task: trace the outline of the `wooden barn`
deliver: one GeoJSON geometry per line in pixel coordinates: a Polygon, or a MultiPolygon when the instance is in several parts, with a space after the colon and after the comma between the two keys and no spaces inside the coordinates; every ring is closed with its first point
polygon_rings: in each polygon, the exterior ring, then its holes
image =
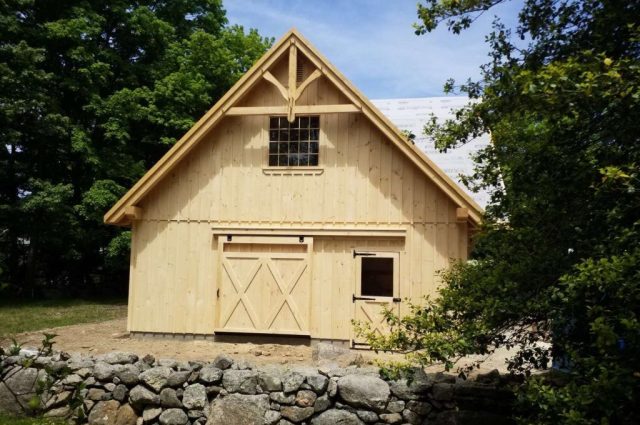
{"type": "Polygon", "coordinates": [[[132,227],[128,322],[130,333],[205,337],[230,334],[286,335],[354,344],[351,319],[370,321],[374,329],[385,330],[379,313],[383,305],[404,312],[407,298],[418,301],[425,295],[433,295],[438,285],[438,270],[445,268],[452,259],[466,259],[470,233],[480,220],[481,208],[387,119],[296,30],[291,30],[268,51],[116,204],[103,218],[109,224],[132,227]]]}

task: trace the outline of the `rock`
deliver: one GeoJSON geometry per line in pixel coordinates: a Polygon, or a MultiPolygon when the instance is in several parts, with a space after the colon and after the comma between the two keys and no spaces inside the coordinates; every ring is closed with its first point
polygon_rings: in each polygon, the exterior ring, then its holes
{"type": "Polygon", "coordinates": [[[444,383],[438,383],[433,386],[431,395],[434,400],[441,401],[449,401],[453,399],[454,391],[454,384],[444,383]]]}
{"type": "Polygon", "coordinates": [[[157,418],[159,417],[162,412],[162,409],[158,407],[146,407],[144,410],[143,415],[142,415],[144,423],[148,423],[153,421],[157,418]]]}
{"type": "Polygon", "coordinates": [[[181,408],[182,404],[178,398],[175,390],[171,388],[164,388],[160,394],[160,406],[167,408],[181,408]]]}
{"type": "Polygon", "coordinates": [[[283,391],[286,393],[296,392],[304,381],[305,377],[301,374],[297,372],[288,372],[282,380],[283,386],[283,391]]]}
{"type": "Polygon", "coordinates": [[[322,394],[327,388],[329,380],[327,377],[320,374],[314,374],[306,376],[306,382],[311,388],[313,390],[318,394],[322,394]]]}
{"type": "Polygon", "coordinates": [[[136,385],[139,381],[139,376],[141,372],[139,368],[132,364],[126,364],[116,373],[116,377],[118,377],[122,383],[128,386],[136,385]]]}
{"type": "Polygon", "coordinates": [[[206,384],[213,384],[217,383],[221,380],[223,375],[223,371],[219,368],[215,367],[211,365],[207,365],[202,368],[199,372],[198,378],[202,382],[206,384]]]}
{"type": "Polygon", "coordinates": [[[402,411],[402,417],[404,421],[405,422],[413,425],[417,425],[421,424],[422,419],[421,419],[420,415],[413,411],[406,409],[402,411]]]}
{"type": "Polygon", "coordinates": [[[314,361],[329,360],[335,360],[341,357],[350,354],[350,350],[328,343],[319,343],[312,349],[312,358],[314,361]]]}
{"type": "Polygon", "coordinates": [[[379,415],[380,419],[386,423],[391,424],[397,424],[401,422],[402,422],[402,417],[403,416],[398,413],[390,413],[386,414],[383,414],[379,415]]]}
{"type": "Polygon", "coordinates": [[[280,420],[282,416],[280,412],[271,410],[269,410],[265,413],[264,422],[266,425],[270,425],[274,424],[280,420]]]}
{"type": "Polygon", "coordinates": [[[331,379],[328,384],[327,390],[327,394],[331,397],[335,397],[337,394],[337,388],[338,390],[337,384],[337,380],[331,379]]]}
{"type": "Polygon", "coordinates": [[[272,400],[280,404],[291,405],[295,403],[295,395],[293,394],[287,395],[286,396],[284,392],[272,392],[269,396],[271,400],[272,400]]]}
{"type": "Polygon", "coordinates": [[[135,353],[117,352],[111,352],[106,354],[99,357],[98,360],[110,364],[132,364],[138,361],[138,357],[135,353]]]}
{"type": "Polygon", "coordinates": [[[413,378],[410,385],[405,379],[390,382],[390,387],[392,394],[401,399],[406,400],[416,400],[425,397],[426,393],[430,390],[433,385],[434,381],[420,369],[416,369],[413,374],[413,378]]]}
{"type": "Polygon", "coordinates": [[[69,406],[63,406],[61,407],[56,408],[46,411],[43,415],[43,417],[48,418],[64,418],[68,417],[71,413],[71,410],[69,406]]]}
{"type": "MultiPolygon", "coordinates": [[[[81,369],[92,369],[94,366],[94,361],[88,358],[84,357],[73,357],[66,363],[70,370],[75,372],[81,369]]],[[[49,358],[49,364],[51,361],[49,358]]]]}
{"type": "Polygon", "coordinates": [[[274,375],[272,371],[266,372],[260,372],[258,376],[258,381],[261,388],[265,391],[271,392],[276,391],[282,391],[282,382],[279,377],[274,375]]]}
{"type": "Polygon", "coordinates": [[[388,384],[380,378],[366,375],[348,375],[338,379],[338,394],[343,400],[353,406],[367,408],[379,412],[383,411],[386,405],[390,394],[390,390],[388,384]]]}
{"type": "Polygon", "coordinates": [[[107,392],[111,392],[115,390],[116,386],[116,384],[112,383],[105,383],[103,386],[107,392]]]}
{"type": "Polygon", "coordinates": [[[311,421],[311,425],[362,425],[364,424],[362,420],[360,420],[356,414],[343,410],[332,409],[326,411],[315,417],[311,421]]]}
{"type": "Polygon", "coordinates": [[[357,416],[365,422],[368,423],[372,423],[377,422],[379,418],[377,414],[374,412],[366,410],[357,410],[356,412],[357,416]]]}
{"type": "Polygon", "coordinates": [[[45,378],[46,374],[44,370],[40,370],[33,368],[19,369],[5,374],[4,382],[0,382],[0,410],[14,414],[23,414],[23,409],[29,410],[28,405],[29,401],[35,394],[36,382],[45,378]],[[15,403],[15,399],[13,394],[18,394],[17,399],[18,403],[15,403]]]}
{"type": "Polygon", "coordinates": [[[114,400],[107,401],[101,401],[96,404],[91,411],[88,417],[88,425],[114,425],[116,421],[117,415],[118,410],[120,406],[120,403],[114,400]]]}
{"type": "Polygon", "coordinates": [[[201,384],[192,384],[187,387],[184,391],[182,402],[185,408],[190,409],[204,409],[207,403],[207,396],[205,387],[201,384]]]}
{"type": "Polygon", "coordinates": [[[206,425],[263,425],[269,408],[269,398],[266,394],[256,395],[231,394],[223,398],[216,398],[205,411],[208,420],[206,425]]]}
{"type": "Polygon", "coordinates": [[[183,385],[189,378],[192,372],[190,371],[179,371],[173,372],[169,375],[166,386],[170,387],[178,387],[183,385]]]}
{"type": "Polygon", "coordinates": [[[317,399],[317,396],[315,392],[308,390],[302,390],[297,393],[295,400],[295,405],[302,407],[312,407],[317,399]]]}
{"type": "Polygon", "coordinates": [[[157,362],[156,366],[166,367],[172,369],[177,367],[178,363],[176,360],[172,359],[159,359],[157,362]]]}
{"type": "Polygon", "coordinates": [[[230,368],[233,363],[233,359],[229,356],[228,355],[223,353],[224,354],[219,354],[214,360],[212,364],[216,368],[224,370],[230,368]]]}
{"type": "Polygon", "coordinates": [[[240,370],[247,370],[254,369],[254,365],[252,363],[245,359],[241,359],[237,361],[236,361],[232,367],[232,368],[240,370]]]}
{"type": "Polygon", "coordinates": [[[113,399],[118,400],[116,401],[122,402],[126,399],[128,391],[127,387],[122,384],[118,384],[112,393],[112,395],[113,399]]]}
{"type": "Polygon", "coordinates": [[[115,375],[116,370],[113,365],[103,362],[99,362],[95,364],[94,369],[93,375],[97,380],[102,381],[111,381],[115,375]]]}
{"type": "Polygon", "coordinates": [[[222,382],[225,389],[231,393],[238,392],[251,395],[256,394],[257,390],[257,372],[249,370],[226,370],[224,373],[222,382]]]}
{"type": "Polygon", "coordinates": [[[85,379],[91,375],[92,373],[92,369],[88,368],[83,368],[76,370],[75,373],[85,379]]]}
{"type": "Polygon", "coordinates": [[[78,385],[83,381],[82,377],[76,374],[71,374],[67,376],[60,382],[64,385],[69,385],[74,386],[78,385]]]}
{"type": "Polygon", "coordinates": [[[496,369],[494,369],[489,372],[480,374],[478,374],[476,378],[476,382],[483,384],[487,384],[496,385],[500,383],[500,378],[501,380],[500,372],[496,369]]]}
{"type": "Polygon", "coordinates": [[[72,391],[64,391],[62,392],[57,394],[51,397],[47,402],[45,406],[46,409],[51,409],[51,408],[59,406],[68,402],[72,395],[72,391]]]}
{"type": "Polygon", "coordinates": [[[140,385],[138,385],[129,392],[129,402],[135,409],[139,411],[146,406],[150,405],[155,406],[159,405],[159,396],[155,394],[146,388],[140,385]]]}
{"type": "Polygon", "coordinates": [[[311,407],[286,406],[281,408],[280,412],[283,417],[295,423],[301,422],[314,414],[314,409],[315,408],[311,407]]]}
{"type": "Polygon", "coordinates": [[[406,408],[418,414],[423,416],[427,416],[433,409],[432,405],[426,402],[411,400],[406,403],[406,408]]]}
{"type": "Polygon", "coordinates": [[[405,402],[401,400],[396,400],[398,401],[390,401],[387,405],[386,409],[388,412],[395,413],[400,413],[405,407],[405,402]]]}
{"type": "Polygon", "coordinates": [[[317,398],[314,404],[314,410],[316,413],[321,412],[326,410],[331,406],[331,402],[327,394],[325,394],[317,398]]]}
{"type": "Polygon", "coordinates": [[[99,388],[90,388],[88,391],[86,398],[93,401],[98,401],[102,400],[103,396],[105,395],[105,391],[103,389],[99,388]]]}
{"type": "Polygon", "coordinates": [[[171,369],[165,366],[158,366],[160,367],[155,367],[143,372],[139,376],[140,380],[148,386],[153,389],[158,393],[159,393],[161,389],[167,385],[168,379],[171,373],[172,373],[171,369]]]}
{"type": "Polygon", "coordinates": [[[153,365],[155,361],[155,357],[153,355],[147,354],[140,360],[143,362],[151,366],[152,365],[153,365]]]}
{"type": "Polygon", "coordinates": [[[120,407],[117,412],[115,425],[136,425],[138,417],[133,409],[129,404],[125,404],[120,407]]]}
{"type": "Polygon", "coordinates": [[[178,371],[186,371],[190,372],[192,371],[192,367],[190,363],[186,361],[178,361],[173,368],[177,370],[178,371]]]}
{"type": "Polygon", "coordinates": [[[188,423],[188,416],[182,409],[172,408],[163,411],[160,416],[159,419],[160,424],[165,425],[184,425],[188,423]]]}
{"type": "Polygon", "coordinates": [[[187,412],[187,416],[191,419],[197,419],[205,416],[203,410],[190,410],[187,412]]]}

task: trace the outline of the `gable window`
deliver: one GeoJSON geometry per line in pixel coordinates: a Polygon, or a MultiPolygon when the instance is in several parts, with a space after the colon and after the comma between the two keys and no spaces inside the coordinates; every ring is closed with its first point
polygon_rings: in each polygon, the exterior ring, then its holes
{"type": "Polygon", "coordinates": [[[317,166],[319,153],[319,116],[296,116],[291,124],[285,116],[279,116],[277,117],[270,117],[269,140],[269,166],[283,166],[287,167],[298,166],[317,166]]]}

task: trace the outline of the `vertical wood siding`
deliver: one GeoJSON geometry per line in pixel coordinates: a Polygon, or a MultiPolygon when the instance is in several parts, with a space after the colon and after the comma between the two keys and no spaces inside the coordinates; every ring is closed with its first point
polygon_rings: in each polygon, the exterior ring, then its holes
{"type": "MultiPolygon", "coordinates": [[[[316,237],[312,256],[311,333],[316,338],[349,339],[351,330],[352,295],[355,283],[355,262],[351,256],[354,248],[400,251],[400,295],[418,301],[422,296],[435,294],[438,282],[437,271],[447,266],[451,258],[467,258],[467,227],[456,222],[456,205],[433,184],[361,114],[322,114],[320,141],[320,175],[266,175],[268,148],[268,116],[227,117],[142,201],[143,219],[136,222],[133,231],[129,317],[128,325],[131,331],[189,333],[211,333],[215,326],[218,252],[210,227],[227,225],[244,226],[281,226],[348,225],[352,227],[390,226],[407,228],[406,239],[316,237]]],[[[321,77],[312,84],[300,99],[299,104],[342,103],[345,97],[321,77]]],[[[276,105],[284,103],[269,83],[257,85],[243,101],[243,105],[276,105]]]]}

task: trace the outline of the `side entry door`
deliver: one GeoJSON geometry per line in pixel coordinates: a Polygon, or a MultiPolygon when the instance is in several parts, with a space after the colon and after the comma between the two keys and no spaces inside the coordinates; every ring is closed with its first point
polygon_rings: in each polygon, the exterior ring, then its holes
{"type": "MultiPolygon", "coordinates": [[[[354,293],[352,297],[354,309],[353,317],[356,321],[368,323],[371,330],[379,334],[385,334],[390,330],[382,314],[384,308],[391,309],[399,315],[400,302],[399,283],[399,252],[384,252],[355,250],[353,254],[356,264],[356,271],[354,293]]],[[[364,348],[369,347],[364,339],[353,334],[351,344],[353,348],[364,348]]]]}

